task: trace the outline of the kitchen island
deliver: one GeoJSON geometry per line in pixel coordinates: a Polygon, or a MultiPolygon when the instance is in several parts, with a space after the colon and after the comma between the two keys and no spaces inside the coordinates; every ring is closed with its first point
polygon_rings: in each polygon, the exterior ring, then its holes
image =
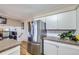
{"type": "Polygon", "coordinates": [[[12,39],[7,39],[9,40],[5,39],[3,40],[1,40],[0,43],[0,55],[15,55],[20,54],[20,42],[12,39]]]}

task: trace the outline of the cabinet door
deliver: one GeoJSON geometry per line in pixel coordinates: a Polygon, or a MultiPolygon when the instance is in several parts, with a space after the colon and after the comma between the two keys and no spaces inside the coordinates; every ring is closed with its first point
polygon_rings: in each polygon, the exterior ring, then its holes
{"type": "Polygon", "coordinates": [[[76,21],[77,25],[76,23],[77,30],[76,28],[76,34],[79,34],[79,6],[77,9],[77,23],[76,21]]]}
{"type": "MultiPolygon", "coordinates": [[[[71,47],[67,46],[63,45],[65,46],[59,46],[58,51],[58,55],[79,55],[79,49],[78,49],[71,47]]],[[[77,48],[78,48],[78,47],[77,46],[77,48]]]]}
{"type": "Polygon", "coordinates": [[[46,29],[57,29],[57,15],[54,15],[46,17],[46,29]]]}
{"type": "Polygon", "coordinates": [[[58,25],[58,28],[61,29],[76,29],[76,11],[68,11],[70,12],[66,12],[64,13],[58,14],[58,23],[57,21],[58,25]]]}
{"type": "Polygon", "coordinates": [[[57,46],[49,41],[44,40],[44,54],[47,55],[57,55],[57,46]]]}

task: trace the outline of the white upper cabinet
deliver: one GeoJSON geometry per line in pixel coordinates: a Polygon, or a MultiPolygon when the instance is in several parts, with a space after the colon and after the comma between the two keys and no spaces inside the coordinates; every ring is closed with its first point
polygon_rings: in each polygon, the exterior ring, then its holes
{"type": "Polygon", "coordinates": [[[58,28],[59,29],[76,29],[76,11],[70,11],[68,12],[62,13],[57,15],[58,21],[57,20],[58,28]]]}
{"type": "Polygon", "coordinates": [[[57,29],[57,15],[54,15],[46,17],[46,29],[57,29]]]}
{"type": "Polygon", "coordinates": [[[76,10],[73,10],[75,11],[71,11],[58,14],[54,15],[53,15],[46,17],[46,29],[76,29],[76,10]]]}
{"type": "Polygon", "coordinates": [[[46,22],[46,29],[74,29],[75,31],[76,27],[76,10],[74,10],[72,11],[66,12],[58,14],[45,17],[43,17],[35,19],[33,20],[43,20],[41,21],[46,22]]]}
{"type": "Polygon", "coordinates": [[[77,9],[77,23],[76,21],[77,25],[76,23],[77,30],[76,28],[76,34],[79,34],[79,6],[77,9]]]}

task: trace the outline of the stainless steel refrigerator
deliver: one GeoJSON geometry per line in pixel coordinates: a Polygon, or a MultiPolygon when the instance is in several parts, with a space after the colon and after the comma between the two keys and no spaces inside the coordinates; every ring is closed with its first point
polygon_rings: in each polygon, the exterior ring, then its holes
{"type": "Polygon", "coordinates": [[[28,23],[28,29],[29,27],[28,32],[29,32],[28,41],[28,52],[35,55],[39,55],[43,54],[43,36],[44,38],[46,31],[45,33],[46,29],[45,31],[46,25],[46,23],[40,20],[36,20],[34,21],[30,22],[32,23],[28,23]]]}

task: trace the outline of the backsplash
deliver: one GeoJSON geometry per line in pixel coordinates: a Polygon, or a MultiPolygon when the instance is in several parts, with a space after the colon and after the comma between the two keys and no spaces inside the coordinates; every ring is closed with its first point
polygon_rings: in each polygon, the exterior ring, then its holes
{"type": "Polygon", "coordinates": [[[68,32],[70,30],[66,31],[62,30],[64,31],[47,31],[47,36],[57,36],[62,33],[64,32],[68,32]]]}

